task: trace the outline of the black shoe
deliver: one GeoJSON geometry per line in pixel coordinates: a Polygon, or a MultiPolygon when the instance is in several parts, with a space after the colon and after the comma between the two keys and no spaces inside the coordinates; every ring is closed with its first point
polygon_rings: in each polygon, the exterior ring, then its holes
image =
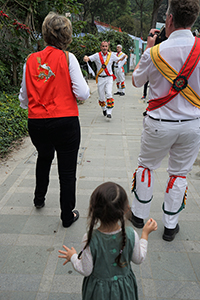
{"type": "Polygon", "coordinates": [[[107,116],[107,111],[105,110],[103,110],[103,115],[106,116],[107,116]]]}
{"type": "Polygon", "coordinates": [[[122,94],[118,91],[119,92],[114,93],[114,95],[118,95],[122,94]]]}
{"type": "Polygon", "coordinates": [[[111,114],[107,114],[107,118],[111,118],[110,119],[112,118],[111,114]]]}
{"type": "Polygon", "coordinates": [[[126,93],[122,92],[121,91],[120,96],[124,96],[125,94],[126,93]]]}
{"type": "Polygon", "coordinates": [[[38,209],[40,209],[44,207],[45,206],[45,202],[44,202],[40,204],[35,204],[35,207],[38,209]]]}
{"type": "Polygon", "coordinates": [[[178,233],[180,228],[179,227],[178,223],[174,229],[169,229],[165,227],[164,226],[163,240],[171,242],[169,241],[172,241],[175,237],[177,233],[178,233]]]}
{"type": "Polygon", "coordinates": [[[137,228],[143,228],[144,226],[144,220],[135,216],[132,212],[131,210],[131,216],[129,220],[130,220],[133,225],[137,228]]]}
{"type": "Polygon", "coordinates": [[[67,228],[71,226],[74,222],[78,220],[79,216],[79,212],[76,210],[73,211],[74,216],[71,222],[67,222],[69,223],[62,221],[62,223],[63,227],[67,228]]]}

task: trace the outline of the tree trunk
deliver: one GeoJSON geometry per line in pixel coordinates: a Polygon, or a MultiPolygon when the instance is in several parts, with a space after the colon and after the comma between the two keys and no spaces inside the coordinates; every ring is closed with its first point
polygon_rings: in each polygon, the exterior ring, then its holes
{"type": "Polygon", "coordinates": [[[143,13],[143,9],[141,6],[140,17],[140,37],[143,37],[143,22],[142,17],[143,13]]]}
{"type": "Polygon", "coordinates": [[[151,28],[156,28],[156,24],[158,11],[161,4],[162,4],[163,0],[154,0],[153,10],[152,15],[151,24],[151,28]]]}

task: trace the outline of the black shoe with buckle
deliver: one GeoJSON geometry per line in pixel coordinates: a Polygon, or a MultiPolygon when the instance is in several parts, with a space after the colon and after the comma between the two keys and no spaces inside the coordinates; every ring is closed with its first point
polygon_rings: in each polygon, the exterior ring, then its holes
{"type": "Polygon", "coordinates": [[[137,228],[141,228],[140,229],[144,227],[144,220],[135,216],[131,211],[131,216],[129,220],[130,220],[133,225],[137,228]]]}
{"type": "Polygon", "coordinates": [[[121,91],[120,96],[124,96],[125,94],[126,93],[122,92],[121,91]]]}
{"type": "Polygon", "coordinates": [[[79,214],[78,210],[73,210],[75,211],[72,211],[74,215],[73,219],[69,222],[62,221],[62,223],[63,227],[67,228],[71,226],[74,222],[78,220],[79,216],[79,214]]]}
{"type": "Polygon", "coordinates": [[[163,240],[167,241],[171,242],[170,241],[174,240],[174,239],[176,235],[179,231],[180,227],[179,229],[179,225],[178,223],[174,229],[169,229],[165,227],[164,226],[163,240]]]}
{"type": "Polygon", "coordinates": [[[103,115],[106,116],[107,116],[107,111],[105,110],[103,110],[103,115]]]}
{"type": "Polygon", "coordinates": [[[111,114],[107,114],[107,118],[111,118],[110,119],[112,118],[111,114]]]}
{"type": "Polygon", "coordinates": [[[114,93],[114,95],[118,95],[122,94],[118,91],[119,92],[114,93]]]}

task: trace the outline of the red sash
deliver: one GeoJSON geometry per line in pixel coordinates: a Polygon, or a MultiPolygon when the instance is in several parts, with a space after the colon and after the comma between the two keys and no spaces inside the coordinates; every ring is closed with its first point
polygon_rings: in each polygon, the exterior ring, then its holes
{"type": "MultiPolygon", "coordinates": [[[[183,66],[177,76],[174,80],[172,85],[169,91],[168,95],[155,99],[149,100],[149,104],[146,110],[149,111],[154,110],[161,107],[166,104],[170,101],[180,92],[185,88],[188,86],[188,80],[191,75],[193,72],[200,59],[200,39],[196,38],[195,37],[195,42],[183,66]]],[[[192,104],[192,99],[190,103],[192,104]]],[[[185,98],[188,100],[190,100],[190,99],[185,98]]]]}
{"type": "Polygon", "coordinates": [[[102,56],[101,52],[99,52],[99,56],[101,64],[102,64],[102,68],[103,68],[107,76],[112,76],[113,78],[114,81],[116,78],[116,77],[113,73],[112,75],[108,72],[107,67],[105,64],[104,60],[102,56]]]}

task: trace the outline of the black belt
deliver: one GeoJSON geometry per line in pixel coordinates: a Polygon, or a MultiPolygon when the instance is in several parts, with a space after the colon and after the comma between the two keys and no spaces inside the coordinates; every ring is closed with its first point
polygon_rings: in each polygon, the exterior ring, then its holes
{"type": "Polygon", "coordinates": [[[99,77],[106,78],[104,77],[108,77],[108,75],[99,75],[99,77]]]}
{"type": "Polygon", "coordinates": [[[118,66],[113,66],[116,68],[118,68],[118,66]]]}
{"type": "Polygon", "coordinates": [[[177,120],[162,119],[156,118],[151,117],[153,116],[148,115],[149,117],[150,118],[157,121],[170,122],[180,122],[191,121],[197,119],[199,118],[191,119],[177,120]]]}

